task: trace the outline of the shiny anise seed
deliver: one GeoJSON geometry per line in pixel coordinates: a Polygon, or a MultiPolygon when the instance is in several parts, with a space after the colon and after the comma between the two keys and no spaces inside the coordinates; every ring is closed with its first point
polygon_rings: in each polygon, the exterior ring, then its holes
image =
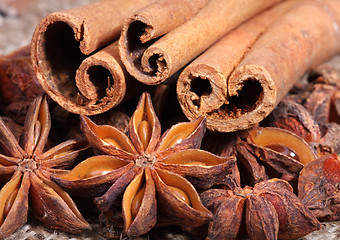
{"type": "Polygon", "coordinates": [[[281,145],[276,145],[272,144],[274,145],[269,145],[265,146],[275,151],[283,154],[293,158],[298,161],[299,161],[299,157],[295,151],[285,146],[281,145]]]}
{"type": "Polygon", "coordinates": [[[189,166],[206,166],[206,164],[202,162],[196,161],[193,161],[185,163],[182,165],[189,166]]]}
{"type": "Polygon", "coordinates": [[[138,126],[138,134],[140,137],[140,139],[145,149],[147,147],[148,143],[149,143],[151,138],[152,130],[151,126],[148,121],[144,120],[140,122],[138,126]]]}
{"type": "Polygon", "coordinates": [[[115,140],[111,138],[106,138],[102,140],[104,143],[111,145],[119,149],[122,149],[121,145],[115,140]]]}
{"type": "Polygon", "coordinates": [[[142,203],[142,200],[144,196],[145,191],[145,187],[142,187],[137,193],[133,199],[131,206],[131,213],[133,218],[135,218],[136,217],[142,203]]]}
{"type": "Polygon", "coordinates": [[[250,131],[248,141],[256,145],[266,147],[283,154],[293,158],[298,161],[305,165],[316,158],[315,154],[310,147],[305,141],[305,140],[289,131],[277,128],[271,127],[264,128],[256,128],[250,131]]]}
{"type": "Polygon", "coordinates": [[[6,200],[5,205],[3,206],[5,206],[3,211],[3,215],[5,218],[8,214],[13,204],[18,193],[18,190],[20,189],[16,189],[11,193],[10,194],[6,200]]]}
{"type": "Polygon", "coordinates": [[[111,172],[112,170],[112,169],[104,167],[100,167],[102,168],[98,168],[85,174],[83,177],[84,178],[96,177],[99,176],[107,174],[111,172]]]}
{"type": "Polygon", "coordinates": [[[189,205],[191,204],[190,201],[190,200],[187,194],[182,190],[176,187],[170,186],[169,185],[170,190],[174,193],[174,195],[184,202],[189,205]]]}

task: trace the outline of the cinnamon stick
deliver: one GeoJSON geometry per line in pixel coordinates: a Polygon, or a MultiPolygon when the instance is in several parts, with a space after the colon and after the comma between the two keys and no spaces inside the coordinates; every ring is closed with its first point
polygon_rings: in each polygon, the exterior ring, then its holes
{"type": "Polygon", "coordinates": [[[158,84],[164,81],[196,57],[226,33],[247,19],[282,0],[211,0],[207,2],[202,0],[186,1],[180,0],[176,1],[162,0],[152,5],[150,5],[131,16],[128,21],[124,24],[119,42],[120,54],[123,62],[128,72],[138,80],[146,84],[153,85],[158,84]],[[183,7],[183,11],[176,12],[183,7]],[[160,21],[163,24],[155,24],[160,21]],[[172,16],[168,19],[166,16],[172,16]],[[164,19],[167,20],[164,25],[164,19]],[[194,7],[191,3],[195,3],[194,7]]]}
{"type": "Polygon", "coordinates": [[[106,47],[83,60],[76,72],[75,81],[79,92],[77,98],[78,109],[77,113],[83,112],[89,115],[93,115],[105,112],[116,106],[128,97],[130,97],[142,88],[141,84],[130,76],[126,71],[124,66],[120,59],[118,49],[118,43],[116,40],[115,42],[106,47]]]}
{"type": "Polygon", "coordinates": [[[250,48],[259,37],[269,26],[273,22],[281,16],[298,2],[296,1],[287,1],[278,4],[262,13],[249,20],[225,36],[213,45],[204,53],[187,66],[182,72],[177,83],[177,91],[183,106],[186,102],[188,104],[187,109],[194,114],[205,114],[218,109],[225,103],[227,96],[227,79],[236,66],[242,59],[250,48]]]}
{"type": "Polygon", "coordinates": [[[177,95],[183,111],[189,119],[193,119],[200,115],[206,115],[208,129],[223,132],[230,132],[248,128],[255,125],[265,118],[275,107],[286,94],[293,85],[305,72],[310,70],[340,51],[340,34],[338,30],[340,22],[340,0],[310,1],[300,1],[285,13],[283,6],[287,9],[289,2],[283,3],[240,26],[232,32],[228,34],[198,58],[182,72],[177,83],[177,95]],[[281,11],[272,21],[269,17],[270,12],[281,11]]]}
{"type": "Polygon", "coordinates": [[[48,15],[38,24],[33,35],[31,45],[31,55],[33,68],[41,85],[53,100],[69,111],[75,113],[89,115],[98,114],[108,110],[120,102],[125,95],[125,83],[127,75],[119,62],[118,55],[115,47],[102,48],[109,45],[118,39],[124,20],[132,13],[155,0],[127,0],[123,1],[115,0],[103,0],[98,2],[81,7],[53,13],[48,15]],[[92,81],[91,91],[97,91],[97,94],[87,95],[83,89],[90,85],[92,81]],[[87,70],[91,71],[90,77],[83,81],[78,79],[83,76],[86,77],[89,73],[87,70]],[[81,64],[86,73],[76,73],[81,64]],[[108,63],[106,65],[102,63],[102,57],[105,57],[108,63]],[[102,53],[97,52],[96,54],[87,59],[93,52],[102,50],[102,53]],[[99,82],[104,82],[104,84],[96,84],[99,82]],[[77,85],[75,79],[77,75],[77,85]],[[118,80],[114,78],[118,76],[118,80]],[[96,86],[97,90],[93,90],[96,86]]]}

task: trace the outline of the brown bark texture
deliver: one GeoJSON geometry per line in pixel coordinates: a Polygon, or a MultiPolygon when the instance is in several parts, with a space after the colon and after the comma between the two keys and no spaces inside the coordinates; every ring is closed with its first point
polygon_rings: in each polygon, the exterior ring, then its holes
{"type": "Polygon", "coordinates": [[[285,1],[260,14],[241,25],[226,35],[185,68],[181,74],[177,83],[177,93],[180,104],[185,114],[190,120],[204,114],[207,118],[207,126],[211,131],[230,132],[248,128],[257,124],[269,114],[282,99],[297,80],[305,73],[340,51],[340,36],[339,32],[340,16],[340,1],[334,0],[326,0],[318,1],[310,0],[308,1],[285,1]]]}
{"type": "Polygon", "coordinates": [[[128,72],[138,80],[149,85],[155,85],[164,81],[186,65],[229,31],[247,19],[257,14],[267,8],[283,0],[232,0],[228,1],[222,0],[201,0],[187,1],[179,0],[177,1],[159,1],[145,8],[130,16],[129,20],[125,22],[119,42],[119,50],[122,60],[128,72]]]}
{"type": "Polygon", "coordinates": [[[92,115],[104,112],[119,104],[124,99],[126,92],[126,84],[134,81],[126,72],[120,61],[116,41],[119,36],[124,21],[129,15],[155,0],[103,0],[84,6],[49,14],[38,24],[33,35],[31,45],[31,55],[33,68],[41,85],[50,96],[54,100],[68,111],[79,114],[92,115]]]}

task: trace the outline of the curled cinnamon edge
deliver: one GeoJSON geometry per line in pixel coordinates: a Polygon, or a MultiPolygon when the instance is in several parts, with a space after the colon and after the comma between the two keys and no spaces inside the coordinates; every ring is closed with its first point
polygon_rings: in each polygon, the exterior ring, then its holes
{"type": "Polygon", "coordinates": [[[32,66],[39,82],[48,95],[61,106],[72,113],[87,115],[93,115],[102,113],[114,107],[127,97],[126,90],[126,85],[131,84],[132,78],[127,74],[119,56],[117,43],[124,20],[134,11],[152,2],[154,0],[127,0],[123,2],[116,0],[104,0],[80,7],[52,13],[43,18],[36,28],[31,41],[31,52],[32,66]]]}
{"type": "Polygon", "coordinates": [[[160,33],[156,33],[153,26],[149,24],[149,20],[141,16],[133,16],[129,18],[129,23],[126,28],[123,28],[122,32],[122,36],[119,41],[121,46],[120,48],[122,61],[125,61],[125,66],[128,72],[145,84],[150,85],[155,85],[159,84],[164,80],[159,80],[161,75],[170,76],[169,65],[170,60],[165,52],[160,49],[152,47],[152,44],[157,40],[160,33]]]}
{"type": "Polygon", "coordinates": [[[138,80],[143,83],[149,85],[156,85],[161,83],[174,74],[171,56],[166,48],[164,49],[160,45],[153,45],[165,35],[174,29],[187,21],[192,17],[206,4],[207,0],[175,0],[171,1],[161,0],[153,3],[131,15],[124,23],[119,43],[120,56],[128,72],[138,80]]]}
{"type": "MultiPolygon", "coordinates": [[[[92,101],[96,108],[100,107],[101,111],[107,111],[120,103],[124,98],[126,91],[126,82],[129,78],[129,77],[121,63],[118,56],[113,56],[118,53],[118,51],[117,44],[114,43],[87,58],[82,62],[77,71],[75,79],[77,88],[82,96],[85,101],[92,101]],[[99,104],[97,100],[101,101],[99,104]]],[[[87,108],[85,104],[85,108],[88,112],[92,112],[91,107],[87,108]]],[[[78,105],[80,99],[78,97],[78,105]]]]}
{"type": "Polygon", "coordinates": [[[64,13],[52,13],[43,19],[36,28],[33,37],[31,44],[31,55],[33,68],[41,85],[50,96],[54,100],[66,109],[73,109],[77,112],[78,107],[76,103],[76,97],[78,92],[74,80],[72,81],[75,77],[75,71],[86,56],[78,50],[80,45],[77,39],[81,39],[80,33],[82,32],[82,23],[77,20],[79,19],[64,13]]]}
{"type": "Polygon", "coordinates": [[[118,52],[118,48],[110,45],[95,54],[88,57],[80,51],[82,45],[86,45],[86,43],[78,42],[82,37],[82,31],[83,23],[79,22],[75,19],[70,19],[68,15],[63,15],[59,13],[57,16],[53,14],[40,23],[36,30],[35,41],[32,41],[31,50],[32,64],[35,72],[40,83],[50,97],[68,111],[78,114],[92,115],[107,111],[121,102],[125,95],[126,89],[125,85],[126,75],[124,70],[115,57],[114,51],[118,52]],[[116,92],[111,90],[116,88],[116,92]]]}
{"type": "Polygon", "coordinates": [[[224,78],[220,73],[211,70],[203,75],[197,74],[197,72],[204,73],[205,65],[198,65],[194,72],[181,78],[181,82],[178,83],[182,89],[177,95],[185,96],[181,99],[182,108],[189,119],[197,117],[199,115],[205,115],[207,118],[207,125],[209,129],[213,131],[228,132],[244,129],[244,126],[252,126],[256,124],[271,112],[271,109],[275,107],[277,96],[277,92],[270,75],[266,70],[259,66],[251,65],[243,66],[233,73],[233,77],[229,82],[227,88],[227,83],[224,78]]]}
{"type": "Polygon", "coordinates": [[[128,72],[140,81],[148,85],[157,85],[164,81],[164,79],[171,75],[169,67],[170,60],[167,56],[167,53],[158,48],[152,47],[152,44],[157,41],[160,36],[165,33],[156,31],[149,19],[141,15],[133,15],[128,20],[122,30],[122,36],[119,41],[121,57],[128,72]]]}

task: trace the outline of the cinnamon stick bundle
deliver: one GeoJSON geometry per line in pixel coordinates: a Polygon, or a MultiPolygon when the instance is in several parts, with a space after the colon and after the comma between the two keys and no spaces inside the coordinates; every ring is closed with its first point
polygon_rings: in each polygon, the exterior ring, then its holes
{"type": "Polygon", "coordinates": [[[48,15],[38,24],[33,35],[31,45],[31,55],[33,68],[41,85],[51,98],[64,108],[73,113],[89,115],[98,114],[107,111],[121,102],[126,92],[126,81],[134,81],[126,72],[119,59],[117,44],[112,42],[118,39],[124,20],[132,13],[155,0],[103,0],[81,7],[53,13],[48,15]]]}
{"type": "Polygon", "coordinates": [[[233,28],[249,18],[282,0],[212,0],[208,1],[198,0],[187,1],[181,0],[176,1],[162,0],[152,4],[132,15],[123,27],[119,43],[120,54],[123,62],[128,72],[138,80],[146,84],[153,85],[158,84],[164,81],[200,54],[216,41],[233,28]],[[178,9],[183,9],[183,11],[178,11],[178,9]]]}
{"type": "Polygon", "coordinates": [[[272,111],[293,85],[305,72],[310,70],[340,51],[340,34],[339,30],[340,18],[340,0],[310,1],[287,2],[280,4],[243,24],[220,40],[184,69],[177,82],[177,95],[183,111],[189,119],[193,119],[200,115],[205,115],[207,119],[207,126],[211,131],[230,132],[248,128],[260,122],[272,111]]]}

